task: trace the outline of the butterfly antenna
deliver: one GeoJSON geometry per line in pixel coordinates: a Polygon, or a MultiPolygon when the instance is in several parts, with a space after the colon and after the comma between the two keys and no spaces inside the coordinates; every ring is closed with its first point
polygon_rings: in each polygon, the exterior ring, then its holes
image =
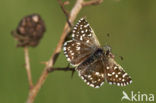
{"type": "Polygon", "coordinates": [[[104,46],[108,46],[110,43],[110,33],[108,33],[104,36],[107,36],[105,37],[106,39],[106,43],[105,41],[104,46]]]}
{"type": "Polygon", "coordinates": [[[110,33],[107,33],[106,36],[106,45],[109,45],[110,43],[110,33]]]}
{"type": "Polygon", "coordinates": [[[120,55],[116,54],[114,55],[117,57],[122,61],[124,60],[124,57],[120,55]]]}
{"type": "Polygon", "coordinates": [[[120,60],[124,60],[123,56],[119,56],[120,60]]]}

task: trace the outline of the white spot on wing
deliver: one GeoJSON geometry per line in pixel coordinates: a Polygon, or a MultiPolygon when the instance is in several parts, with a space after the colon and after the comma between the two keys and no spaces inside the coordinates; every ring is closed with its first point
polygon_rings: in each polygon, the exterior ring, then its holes
{"type": "Polygon", "coordinates": [[[82,79],[85,79],[83,78],[85,77],[81,76],[82,79]]]}
{"type": "Polygon", "coordinates": [[[103,82],[99,85],[101,86],[105,83],[103,82]]]}
{"type": "Polygon", "coordinates": [[[92,36],[92,34],[90,34],[87,36],[92,36]]]}
{"type": "Polygon", "coordinates": [[[92,87],[94,87],[94,85],[92,84],[89,85],[92,87]]]}
{"type": "Polygon", "coordinates": [[[120,81],[122,78],[119,78],[120,81]]]}
{"type": "Polygon", "coordinates": [[[122,77],[124,78],[127,74],[126,72],[125,75],[124,73],[122,77]]]}
{"type": "Polygon", "coordinates": [[[87,86],[88,85],[91,83],[87,82],[87,86]]]}
{"type": "Polygon", "coordinates": [[[121,72],[118,72],[118,74],[121,74],[121,72]]]}
{"type": "Polygon", "coordinates": [[[120,86],[120,83],[117,83],[117,86],[120,86]]]}
{"type": "Polygon", "coordinates": [[[106,75],[111,76],[113,75],[109,73],[106,75]]]}
{"type": "Polygon", "coordinates": [[[119,67],[115,66],[114,69],[115,70],[119,67]]]}
{"type": "Polygon", "coordinates": [[[86,34],[81,35],[84,37],[86,34]]]}
{"type": "Polygon", "coordinates": [[[99,72],[96,72],[95,75],[99,75],[99,72]]]}
{"type": "Polygon", "coordinates": [[[130,82],[126,82],[127,86],[129,83],[130,82]]]}
{"type": "Polygon", "coordinates": [[[77,42],[78,45],[81,45],[79,44],[81,43],[77,42]]]}
{"type": "Polygon", "coordinates": [[[76,47],[76,50],[80,50],[80,47],[76,47]]]}
{"type": "Polygon", "coordinates": [[[80,36],[80,40],[83,40],[83,38],[84,37],[80,36]]]}
{"type": "Polygon", "coordinates": [[[63,48],[65,52],[66,48],[66,47],[63,48]]]}
{"type": "Polygon", "coordinates": [[[94,78],[91,77],[88,79],[92,80],[94,78]]]}
{"type": "Polygon", "coordinates": [[[116,73],[115,77],[118,78],[118,75],[116,73]]]}
{"type": "Polygon", "coordinates": [[[75,36],[75,34],[72,34],[73,39],[75,36]]]}
{"type": "Polygon", "coordinates": [[[65,47],[67,44],[67,42],[65,42],[64,45],[65,47]]]}
{"type": "Polygon", "coordinates": [[[94,88],[99,88],[99,86],[97,86],[94,88]]]}
{"type": "Polygon", "coordinates": [[[84,18],[82,18],[81,17],[80,22],[84,20],[84,18]]]}
{"type": "Polygon", "coordinates": [[[88,78],[92,77],[90,76],[92,75],[88,75],[88,78]]]}
{"type": "Polygon", "coordinates": [[[82,29],[81,33],[85,33],[84,32],[82,29]]]}
{"type": "Polygon", "coordinates": [[[116,72],[112,72],[113,76],[115,73],[116,72]]]}
{"type": "Polygon", "coordinates": [[[87,24],[83,26],[85,27],[85,28],[89,26],[89,24],[87,24]]]}
{"type": "Polygon", "coordinates": [[[112,82],[109,82],[110,85],[112,85],[112,82]]]}
{"type": "Polygon", "coordinates": [[[89,43],[89,40],[88,40],[85,42],[89,43]]]}
{"type": "Polygon", "coordinates": [[[70,58],[67,58],[67,61],[71,61],[70,58]]]}
{"type": "Polygon", "coordinates": [[[77,31],[74,30],[71,32],[75,33],[77,31]]]}
{"type": "Polygon", "coordinates": [[[84,31],[87,32],[89,30],[87,29],[84,31]]]}

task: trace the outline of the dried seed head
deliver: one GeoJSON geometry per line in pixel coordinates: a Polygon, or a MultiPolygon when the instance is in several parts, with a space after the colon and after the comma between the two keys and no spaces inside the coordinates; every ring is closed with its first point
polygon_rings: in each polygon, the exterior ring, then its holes
{"type": "Polygon", "coordinates": [[[31,15],[25,16],[20,22],[16,30],[12,32],[12,33],[14,37],[18,42],[17,46],[22,47],[26,46],[30,46],[34,47],[37,46],[41,38],[42,38],[45,31],[45,27],[44,22],[40,16],[39,14],[33,14],[31,15]]]}

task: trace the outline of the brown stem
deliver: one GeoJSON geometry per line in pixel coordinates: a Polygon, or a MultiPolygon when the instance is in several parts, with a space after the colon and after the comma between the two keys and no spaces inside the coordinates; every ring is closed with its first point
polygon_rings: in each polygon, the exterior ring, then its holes
{"type": "Polygon", "coordinates": [[[67,67],[63,68],[51,68],[47,71],[50,73],[56,71],[66,71],[64,72],[68,71],[71,71],[72,73],[71,77],[73,77],[73,76],[75,72],[75,68],[72,68],[67,67]]]}
{"type": "Polygon", "coordinates": [[[81,5],[86,6],[93,5],[97,5],[103,2],[103,0],[91,0],[89,1],[83,2],[83,4],[81,5]]]}
{"type": "Polygon", "coordinates": [[[64,4],[61,0],[57,0],[62,10],[65,15],[67,22],[71,28],[72,26],[72,25],[69,20],[69,16],[70,16],[68,12],[65,8],[66,7],[64,7],[66,3],[68,4],[70,2],[64,2],[64,4]]]}
{"type": "Polygon", "coordinates": [[[75,68],[70,68],[67,67],[63,68],[51,68],[47,71],[50,73],[56,71],[70,71],[74,72],[75,70],[75,68]]]}
{"type": "MultiPolygon", "coordinates": [[[[46,63],[46,65],[38,81],[34,87],[29,91],[29,95],[27,101],[27,103],[33,103],[34,100],[39,90],[43,84],[47,77],[49,72],[48,73],[49,68],[53,68],[54,63],[55,63],[57,58],[60,53],[61,49],[65,39],[70,31],[71,29],[69,25],[68,26],[68,22],[66,22],[61,36],[56,48],[51,57],[46,63]]],[[[77,0],[69,15],[69,19],[68,17],[70,23],[72,24],[76,18],[78,14],[82,8],[83,7],[82,5],[84,1],[85,0],[77,0]]]]}
{"type": "Polygon", "coordinates": [[[33,86],[33,84],[31,75],[31,71],[29,58],[29,54],[28,47],[24,47],[25,61],[25,66],[27,74],[29,86],[30,90],[33,86]]]}

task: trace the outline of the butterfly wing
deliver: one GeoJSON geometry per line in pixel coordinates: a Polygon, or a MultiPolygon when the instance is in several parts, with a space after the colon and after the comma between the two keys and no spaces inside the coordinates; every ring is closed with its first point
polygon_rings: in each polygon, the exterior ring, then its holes
{"type": "Polygon", "coordinates": [[[67,61],[71,63],[71,65],[76,66],[80,64],[82,62],[92,54],[92,48],[89,46],[81,42],[75,40],[71,40],[64,43],[64,48],[63,48],[65,56],[66,56],[67,60],[67,61]]]}
{"type": "Polygon", "coordinates": [[[73,33],[72,36],[72,40],[68,41],[64,43],[64,48],[63,46],[64,53],[67,58],[67,62],[68,61],[74,66],[78,66],[80,64],[85,60],[92,54],[93,54],[100,45],[95,35],[93,30],[92,29],[89,25],[87,21],[83,18],[82,17],[74,27],[73,31],[71,32],[73,33]]]}
{"type": "Polygon", "coordinates": [[[124,70],[121,66],[114,61],[114,59],[110,58],[107,64],[106,62],[105,65],[106,63],[105,72],[106,79],[109,84],[116,84],[118,86],[125,86],[131,83],[132,83],[132,79],[131,78],[124,70]]]}
{"type": "Polygon", "coordinates": [[[84,81],[85,83],[86,81],[87,85],[92,86],[90,87],[98,88],[103,85],[105,78],[104,74],[103,63],[102,59],[98,58],[99,59],[94,59],[93,57],[89,57],[89,58],[75,69],[78,71],[79,75],[84,81]]]}
{"type": "Polygon", "coordinates": [[[72,34],[72,39],[75,40],[82,42],[83,42],[87,45],[89,45],[93,47],[100,47],[100,44],[93,30],[87,21],[87,20],[84,19],[86,18],[81,18],[75,26],[74,26],[72,34]]]}

